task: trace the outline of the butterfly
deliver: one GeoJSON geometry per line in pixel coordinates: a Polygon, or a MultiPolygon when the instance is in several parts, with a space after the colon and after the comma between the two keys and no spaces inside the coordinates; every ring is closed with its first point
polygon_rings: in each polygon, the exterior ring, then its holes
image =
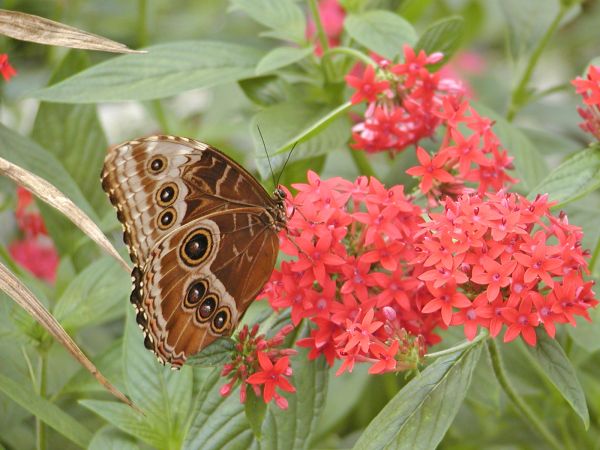
{"type": "Polygon", "coordinates": [[[135,267],[132,272],[133,288],[130,299],[136,310],[136,321],[144,333],[144,346],[155,353],[161,363],[169,363],[177,369],[190,357],[218,338],[230,335],[248,307],[261,290],[273,271],[279,248],[278,232],[286,227],[285,191],[278,187],[272,197],[248,171],[214,147],[198,141],[182,137],[158,135],[133,140],[110,148],[107,153],[101,176],[102,186],[117,211],[117,217],[123,226],[123,238],[135,267]]]}

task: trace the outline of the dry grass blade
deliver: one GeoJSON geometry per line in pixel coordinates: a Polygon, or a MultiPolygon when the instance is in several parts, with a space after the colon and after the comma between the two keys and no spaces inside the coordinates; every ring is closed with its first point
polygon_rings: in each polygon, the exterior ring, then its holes
{"type": "Polygon", "coordinates": [[[0,33],[15,39],[43,44],[73,48],[121,53],[146,53],[143,51],[133,50],[122,44],[100,36],[57,22],[41,17],[20,12],[0,9],[0,33]]]}
{"type": "Polygon", "coordinates": [[[99,383],[118,399],[140,412],[139,408],[105,378],[95,366],[83,353],[77,345],[56,320],[25,285],[9,270],[0,262],[0,288],[22,307],[52,335],[59,342],[71,353],[76,360],[94,376],[99,383]]]}
{"type": "Polygon", "coordinates": [[[4,159],[0,158],[0,173],[8,177],[20,185],[28,189],[42,200],[62,213],[87,235],[110,255],[114,257],[125,269],[127,272],[131,272],[131,268],[119,254],[95,223],[78,207],[55,187],[45,180],[18,166],[4,159]]]}

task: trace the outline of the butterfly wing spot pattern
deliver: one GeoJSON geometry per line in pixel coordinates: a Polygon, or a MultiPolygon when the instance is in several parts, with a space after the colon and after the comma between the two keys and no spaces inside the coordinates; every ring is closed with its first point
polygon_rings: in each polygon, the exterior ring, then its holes
{"type": "Polygon", "coordinates": [[[102,185],[117,212],[117,217],[123,227],[123,238],[135,267],[132,272],[133,287],[130,299],[136,310],[136,321],[144,333],[144,346],[155,353],[161,363],[168,363],[178,369],[190,355],[194,354],[219,337],[231,334],[250,303],[256,297],[271,274],[278,254],[278,232],[286,226],[284,195],[278,188],[272,198],[249,172],[225,155],[209,145],[187,138],[171,136],[151,136],[117,145],[108,150],[101,177],[102,185]]]}

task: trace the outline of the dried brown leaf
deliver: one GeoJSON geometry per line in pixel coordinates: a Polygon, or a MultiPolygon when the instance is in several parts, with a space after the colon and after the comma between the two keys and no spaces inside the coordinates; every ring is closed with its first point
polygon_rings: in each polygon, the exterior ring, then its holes
{"type": "Polygon", "coordinates": [[[42,200],[62,213],[87,235],[110,255],[114,257],[124,268],[127,272],[131,272],[130,266],[120,255],[114,247],[98,227],[85,213],[60,191],[50,183],[34,174],[0,157],[0,173],[6,176],[30,191],[42,200]]]}
{"type": "Polygon", "coordinates": [[[135,409],[141,412],[137,406],[105,378],[92,362],[88,359],[78,346],[59,323],[24,284],[8,269],[4,265],[0,263],[0,289],[3,291],[25,310],[38,322],[61,344],[65,347],[77,361],[95,377],[97,381],[113,395],[120,400],[135,409]]]}
{"type": "Polygon", "coordinates": [[[122,44],[100,36],[57,22],[38,16],[20,12],[0,9],[0,33],[15,39],[49,45],[73,48],[121,53],[146,53],[143,51],[133,50],[122,44]]]}

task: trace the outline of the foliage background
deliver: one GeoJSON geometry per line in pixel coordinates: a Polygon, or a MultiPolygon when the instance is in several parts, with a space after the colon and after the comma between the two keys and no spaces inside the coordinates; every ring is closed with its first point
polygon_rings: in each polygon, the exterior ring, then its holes
{"type": "MultiPolygon", "coordinates": [[[[152,413],[142,422],[123,406],[109,401],[94,380],[3,294],[0,300],[0,449],[50,448],[244,448],[257,444],[235,395],[224,401],[213,386],[217,375],[209,370],[187,368],[174,375],[160,368],[143,346],[128,307],[129,277],[64,219],[40,203],[40,209],[62,257],[55,286],[49,287],[13,264],[5,248],[16,237],[14,185],[0,178],[0,257],[40,297],[99,367],[113,381],[152,413]]],[[[268,107],[271,100],[301,101],[297,91],[282,93],[272,84],[232,82],[183,92],[160,100],[63,104],[39,102],[33,92],[112,55],[41,46],[0,38],[0,46],[20,73],[11,82],[0,85],[0,155],[54,182],[98,222],[104,231],[118,237],[119,227],[97,179],[107,145],[159,131],[198,138],[214,145],[266,176],[262,146],[257,144],[255,124],[260,123],[271,151],[282,147],[299,130],[285,127],[334,108],[338,99],[347,99],[342,82],[307,91],[306,117],[301,104],[274,111],[268,107]]],[[[515,154],[521,193],[527,193],[555,167],[590,141],[579,129],[576,108],[580,100],[568,85],[600,51],[600,3],[589,0],[568,10],[556,34],[550,38],[536,67],[532,84],[540,95],[529,100],[510,123],[500,118],[511,114],[509,106],[522,75],[561,6],[557,0],[347,0],[348,8],[385,9],[397,12],[413,24],[419,34],[437,20],[457,15],[465,20],[460,50],[473,52],[483,60],[484,70],[473,74],[455,58],[454,70],[469,81],[482,108],[498,119],[497,131],[505,146],[515,154]]],[[[231,11],[230,5],[244,1],[116,1],[3,0],[0,7],[44,16],[123,42],[133,48],[178,41],[208,39],[253,47],[264,54],[279,42],[260,35],[266,29],[241,8],[231,11]]],[[[351,448],[365,428],[407,381],[399,375],[368,376],[364,367],[336,378],[319,365],[297,362],[296,374],[304,372],[306,382],[288,413],[269,410],[263,430],[263,447],[351,448]]],[[[505,366],[518,393],[567,448],[598,448],[600,436],[599,326],[582,323],[576,328],[559,330],[559,341],[575,368],[589,407],[589,429],[565,400],[520,341],[501,346],[505,366]]],[[[478,362],[468,394],[439,448],[546,448],[546,444],[513,407],[494,375],[487,353],[478,362]]],[[[323,177],[339,175],[352,179],[362,172],[346,145],[350,132],[348,122],[332,126],[299,149],[298,156],[316,155],[308,161],[297,161],[285,170],[282,183],[303,179],[307,167],[319,169],[323,177]]],[[[571,222],[582,226],[586,234],[584,247],[595,249],[599,238],[597,194],[564,205],[571,222]]],[[[371,160],[376,175],[387,183],[414,183],[403,171],[415,163],[410,151],[391,161],[381,154],[371,160]]],[[[445,346],[462,339],[460,331],[445,335],[445,346]]],[[[251,77],[256,58],[249,54],[229,57],[248,58],[251,77]]],[[[183,51],[181,65],[171,67],[175,74],[187,66],[183,51]]],[[[579,174],[575,171],[563,184],[574,184],[579,174]]],[[[595,158],[587,162],[586,169],[597,170],[595,158]]],[[[257,305],[248,318],[257,317],[263,305],[257,305]]],[[[228,58],[221,51],[213,57],[228,58]]]]}

